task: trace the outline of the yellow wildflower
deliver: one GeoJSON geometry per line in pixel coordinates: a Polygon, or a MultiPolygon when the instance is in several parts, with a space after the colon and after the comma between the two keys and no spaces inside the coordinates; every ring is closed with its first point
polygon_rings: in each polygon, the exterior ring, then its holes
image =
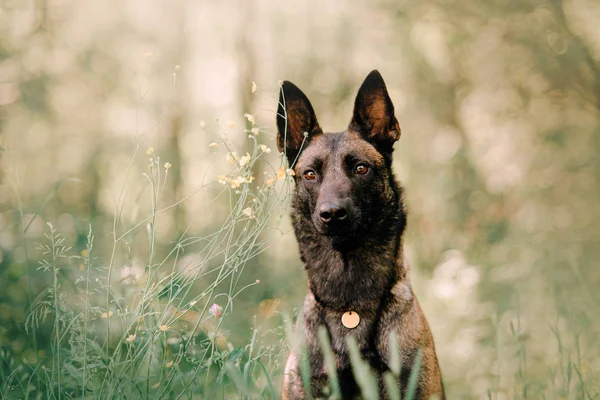
{"type": "Polygon", "coordinates": [[[284,166],[281,166],[277,172],[277,179],[281,179],[285,178],[286,170],[284,166]]]}
{"type": "Polygon", "coordinates": [[[238,152],[232,151],[234,152],[228,152],[225,157],[227,161],[228,161],[232,164],[236,164],[239,157],[237,153],[238,152]]]}
{"type": "Polygon", "coordinates": [[[275,183],[277,179],[276,177],[266,178],[265,184],[269,187],[273,186],[275,183]]]}

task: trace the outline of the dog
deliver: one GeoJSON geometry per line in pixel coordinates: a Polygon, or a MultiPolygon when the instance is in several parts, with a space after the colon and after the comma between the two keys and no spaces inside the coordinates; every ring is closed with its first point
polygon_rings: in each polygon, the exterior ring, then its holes
{"type": "Polygon", "coordinates": [[[412,289],[403,255],[403,236],[407,221],[402,188],[396,181],[392,169],[393,144],[400,138],[401,131],[384,80],[378,71],[374,70],[366,77],[357,94],[352,118],[347,130],[337,133],[323,133],[312,106],[306,95],[290,81],[282,82],[277,115],[277,145],[280,152],[284,152],[294,173],[295,187],[292,203],[292,221],[308,280],[308,290],[296,329],[303,338],[309,374],[308,395],[302,380],[300,354],[292,349],[286,364],[282,394],[283,399],[326,398],[329,378],[318,336],[319,327],[325,326],[333,352],[341,399],[360,398],[361,391],[352,371],[347,337],[352,336],[363,358],[377,377],[380,398],[389,398],[383,376],[391,370],[390,362],[395,357],[401,361],[401,369],[394,376],[394,383],[404,398],[415,361],[419,359],[420,368],[416,372],[416,399],[445,398],[440,369],[430,328],[412,289]],[[391,346],[391,339],[397,339],[397,346],[391,346]],[[400,354],[390,355],[392,347],[400,354]]]}

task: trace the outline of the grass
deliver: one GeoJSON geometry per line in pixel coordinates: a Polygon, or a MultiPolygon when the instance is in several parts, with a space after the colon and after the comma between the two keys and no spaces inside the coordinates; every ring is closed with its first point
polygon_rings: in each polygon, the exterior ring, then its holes
{"type": "MultiPolygon", "coordinates": [[[[25,323],[26,332],[33,338],[36,360],[16,360],[9,352],[4,352],[0,378],[1,398],[99,398],[227,398],[234,392],[246,398],[276,398],[278,394],[271,377],[278,372],[284,345],[266,347],[263,342],[264,336],[277,333],[255,330],[246,345],[235,347],[222,335],[224,321],[234,313],[236,299],[259,281],[247,282],[243,273],[247,263],[272,245],[271,234],[278,227],[271,222],[273,215],[282,215],[286,208],[291,178],[279,158],[279,167],[264,159],[271,149],[258,143],[256,130],[249,131],[252,151],[241,157],[226,140],[211,145],[214,155],[225,154],[231,166],[227,174],[209,181],[207,169],[200,189],[166,207],[162,201],[171,165],[163,162],[151,147],[145,152],[150,161],[143,179],[147,180],[144,192],[150,202],[149,214],[136,221],[127,221],[126,200],[131,172],[139,161],[143,140],[137,145],[126,172],[125,181],[116,201],[109,248],[109,258],[96,254],[97,234],[90,223],[84,250],[75,251],[56,227],[48,223],[44,241],[38,245],[41,256],[37,272],[28,271],[29,281],[36,273],[52,283],[40,293],[29,291],[30,307],[25,323]],[[191,223],[169,250],[157,249],[157,216],[181,204],[201,189],[213,195],[201,213],[210,212],[220,204],[228,204],[228,212],[215,230],[202,236],[188,235],[191,223]],[[132,258],[138,251],[130,247],[131,237],[142,232],[148,238],[144,260],[132,258]],[[40,332],[48,332],[50,355],[38,357],[37,338],[40,332]],[[258,162],[269,171],[262,183],[255,181],[251,171],[258,162]],[[122,268],[136,269],[133,276],[126,276],[120,280],[115,276],[122,268]]],[[[23,243],[27,245],[25,234],[31,223],[25,225],[17,182],[13,187],[17,196],[23,243]]],[[[37,217],[48,198],[33,217],[37,217]]]]}

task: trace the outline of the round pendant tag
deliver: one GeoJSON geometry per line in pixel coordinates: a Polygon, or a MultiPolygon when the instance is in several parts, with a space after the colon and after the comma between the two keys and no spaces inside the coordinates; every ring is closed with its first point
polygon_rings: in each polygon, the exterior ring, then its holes
{"type": "Polygon", "coordinates": [[[360,318],[358,314],[352,311],[348,311],[343,314],[341,319],[343,326],[349,329],[352,329],[358,326],[360,322],[360,318]]]}

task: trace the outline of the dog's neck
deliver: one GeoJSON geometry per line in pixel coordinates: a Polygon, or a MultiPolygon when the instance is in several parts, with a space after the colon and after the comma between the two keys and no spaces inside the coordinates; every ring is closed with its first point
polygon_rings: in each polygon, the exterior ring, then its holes
{"type": "Polygon", "coordinates": [[[379,228],[375,231],[362,233],[350,240],[342,242],[337,239],[319,234],[313,227],[295,223],[295,229],[300,247],[300,253],[307,272],[310,290],[319,304],[324,308],[338,311],[349,310],[360,312],[361,308],[377,308],[385,296],[387,296],[395,283],[405,278],[406,272],[403,261],[402,238],[405,226],[405,215],[400,198],[397,207],[381,217],[379,222],[371,224],[379,228]]]}

